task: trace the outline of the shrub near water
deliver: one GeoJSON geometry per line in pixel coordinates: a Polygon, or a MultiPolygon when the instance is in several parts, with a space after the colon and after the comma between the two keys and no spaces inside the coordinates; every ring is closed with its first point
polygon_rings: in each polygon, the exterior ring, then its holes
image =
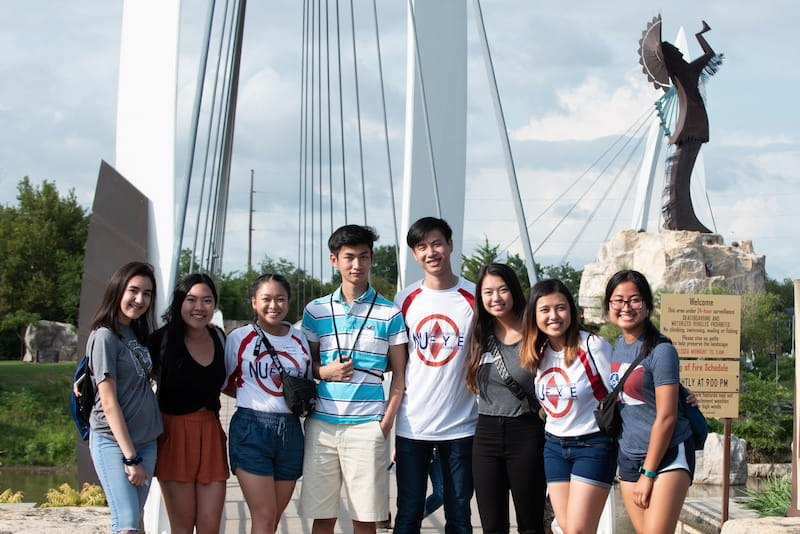
{"type": "Polygon", "coordinates": [[[76,364],[72,362],[52,364],[35,364],[16,361],[0,362],[0,465],[11,466],[74,466],[76,462],[74,425],[69,412],[69,395],[71,380],[76,364]]]}
{"type": "Polygon", "coordinates": [[[105,506],[105,494],[100,486],[87,483],[84,483],[80,492],[71,487],[68,483],[64,483],[56,489],[51,489],[46,493],[47,502],[40,505],[41,508],[54,507],[77,506],[105,506]]]}

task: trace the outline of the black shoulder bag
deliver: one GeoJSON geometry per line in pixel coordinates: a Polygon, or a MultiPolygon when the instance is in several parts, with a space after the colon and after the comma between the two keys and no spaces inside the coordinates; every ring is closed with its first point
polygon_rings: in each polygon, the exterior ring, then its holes
{"type": "Polygon", "coordinates": [[[285,371],[274,348],[262,330],[254,323],[254,329],[269,352],[276,367],[279,371],[282,383],[284,400],[293,414],[299,417],[306,417],[316,408],[316,381],[300,376],[291,375],[285,371]]]}

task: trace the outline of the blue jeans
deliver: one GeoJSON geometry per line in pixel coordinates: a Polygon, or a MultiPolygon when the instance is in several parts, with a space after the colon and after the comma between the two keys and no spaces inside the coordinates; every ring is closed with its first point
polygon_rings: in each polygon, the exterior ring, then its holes
{"type": "Polygon", "coordinates": [[[429,476],[432,488],[432,493],[425,499],[424,513],[424,517],[426,517],[434,512],[443,505],[443,479],[441,464],[439,457],[438,451],[434,451],[434,455],[429,467],[429,476]]]}
{"type": "Polygon", "coordinates": [[[154,440],[144,445],[137,447],[137,454],[143,458],[142,464],[147,475],[147,483],[143,486],[134,486],[130,482],[124,468],[122,451],[117,443],[90,430],[89,446],[93,463],[108,502],[112,518],[112,532],[117,532],[123,530],[134,530],[138,531],[144,507],[150,487],[157,457],[157,441],[154,440]]]}
{"type": "Polygon", "coordinates": [[[472,467],[472,437],[441,441],[429,441],[415,440],[397,437],[395,458],[398,494],[397,499],[397,515],[393,532],[397,534],[419,533],[424,512],[429,467],[435,447],[438,451],[442,474],[446,534],[472,534],[470,503],[473,491],[472,467]]]}

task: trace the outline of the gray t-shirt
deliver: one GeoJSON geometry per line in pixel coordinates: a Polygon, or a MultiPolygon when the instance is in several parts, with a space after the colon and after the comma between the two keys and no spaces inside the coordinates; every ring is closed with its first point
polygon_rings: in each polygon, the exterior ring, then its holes
{"type": "MultiPolygon", "coordinates": [[[[87,342],[87,351],[95,385],[110,377],[116,381],[117,398],[134,445],[138,447],[155,439],[162,433],[162,424],[157,400],[148,377],[152,369],[152,362],[148,349],[138,341],[131,327],[127,325],[119,325],[122,339],[105,326],[92,331],[87,342]]],[[[90,425],[93,431],[109,439],[116,441],[108,424],[98,391],[90,418],[90,425]]]]}
{"type": "MultiPolygon", "coordinates": [[[[655,388],[662,385],[679,383],[679,358],[675,347],[670,343],[664,342],[657,345],[642,361],[626,380],[620,395],[623,429],[619,441],[620,450],[629,455],[639,455],[646,454],[649,443],[651,429],[656,417],[655,388]]],[[[641,337],[628,345],[621,336],[613,348],[610,385],[615,386],[631,364],[639,355],[643,341],[641,337]]],[[[671,447],[690,438],[691,430],[688,421],[678,409],[678,416],[670,442],[671,447]]]]}
{"type": "MultiPolygon", "coordinates": [[[[478,369],[476,380],[479,389],[478,404],[478,412],[482,415],[505,417],[515,417],[532,413],[527,400],[522,401],[513,394],[500,376],[493,361],[493,353],[488,349],[483,356],[481,364],[478,369]]],[[[524,391],[533,396],[533,388],[534,374],[527,370],[520,367],[519,348],[520,342],[509,345],[498,342],[498,346],[508,372],[524,391]]]]}

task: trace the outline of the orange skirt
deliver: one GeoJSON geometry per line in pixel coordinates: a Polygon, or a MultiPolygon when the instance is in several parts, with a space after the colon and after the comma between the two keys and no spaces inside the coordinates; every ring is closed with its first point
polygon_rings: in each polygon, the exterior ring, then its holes
{"type": "Polygon", "coordinates": [[[199,410],[190,414],[180,415],[162,414],[163,432],[158,439],[158,454],[154,475],[163,481],[196,482],[204,484],[215,481],[226,481],[229,477],[229,473],[226,444],[227,438],[215,413],[208,410],[199,410]]]}

